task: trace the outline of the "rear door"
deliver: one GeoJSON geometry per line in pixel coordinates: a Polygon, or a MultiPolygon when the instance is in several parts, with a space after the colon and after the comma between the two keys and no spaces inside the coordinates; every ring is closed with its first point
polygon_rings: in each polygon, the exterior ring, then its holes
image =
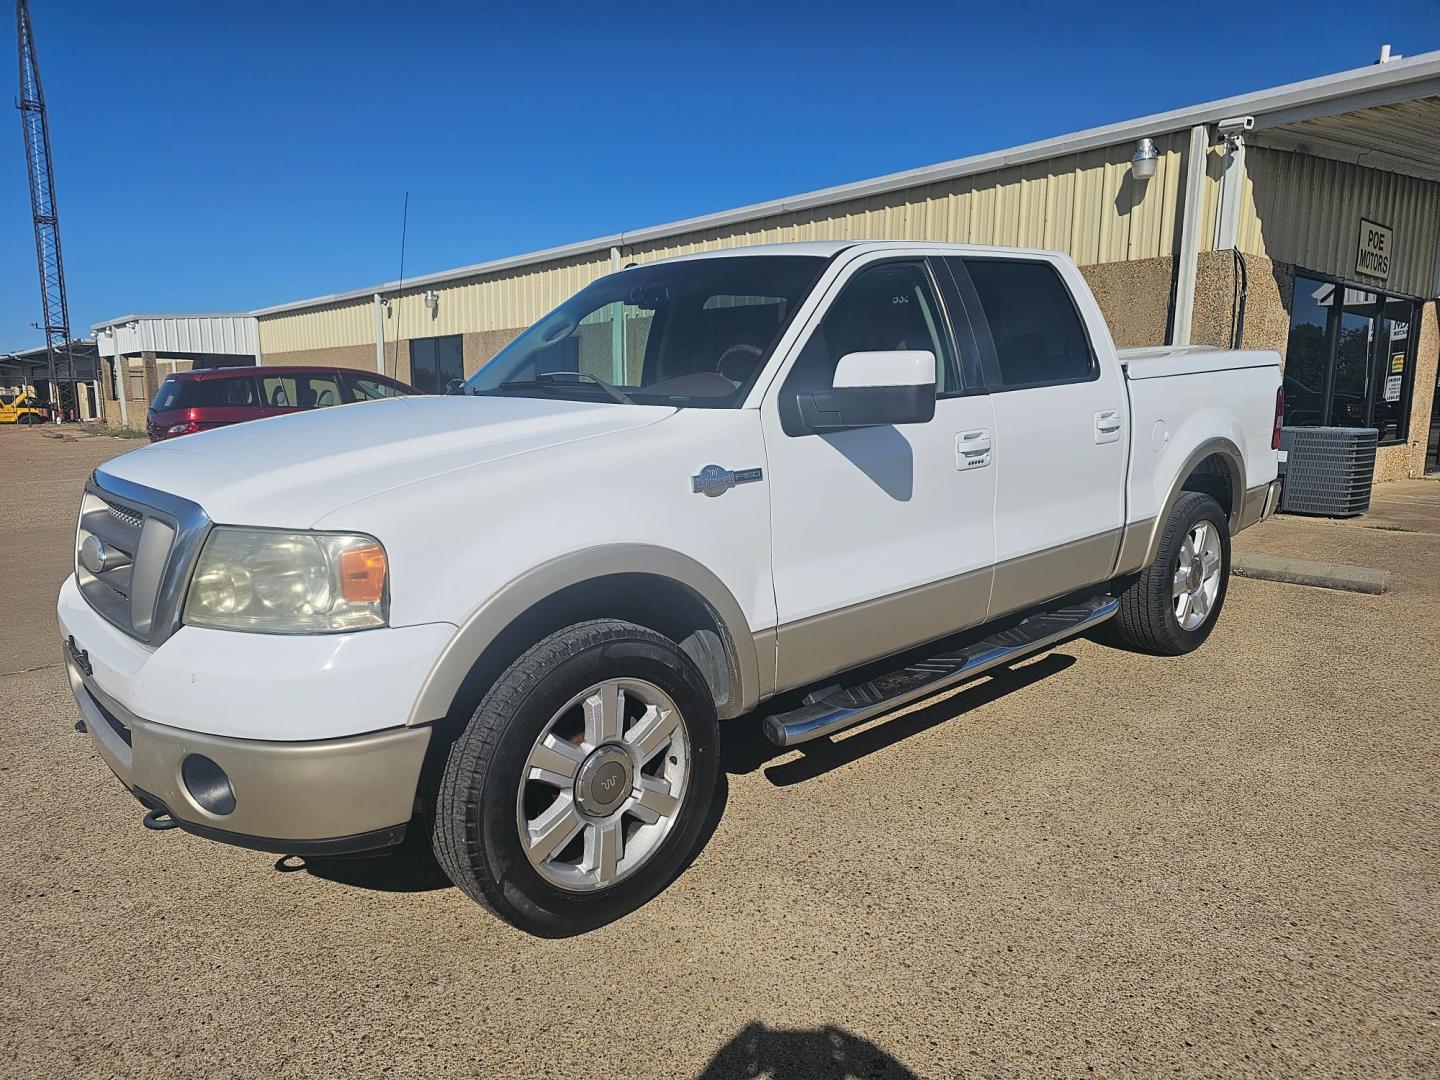
{"type": "Polygon", "coordinates": [[[1129,417],[1123,378],[1101,315],[1078,271],[1068,261],[1040,256],[965,255],[946,258],[981,346],[994,414],[995,510],[996,564],[990,616],[1002,615],[1107,579],[1115,563],[1123,524],[1129,417]]]}

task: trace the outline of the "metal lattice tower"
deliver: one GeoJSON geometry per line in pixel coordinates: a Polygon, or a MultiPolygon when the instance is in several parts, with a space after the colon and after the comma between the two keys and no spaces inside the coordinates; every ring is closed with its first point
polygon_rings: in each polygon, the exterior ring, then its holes
{"type": "Polygon", "coordinates": [[[57,378],[57,352],[63,355],[71,393],[71,404],[78,407],[73,359],[71,355],[68,311],[48,125],[33,32],[27,0],[16,0],[19,65],[19,100],[35,233],[52,403],[57,421],[64,410],[57,378]]]}

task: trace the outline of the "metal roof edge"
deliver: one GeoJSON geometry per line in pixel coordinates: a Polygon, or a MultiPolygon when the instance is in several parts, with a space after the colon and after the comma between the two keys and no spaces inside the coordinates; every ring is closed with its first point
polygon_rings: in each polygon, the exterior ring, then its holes
{"type": "Polygon", "coordinates": [[[91,324],[90,329],[96,333],[113,327],[119,327],[129,323],[143,320],[229,318],[254,318],[256,313],[252,311],[239,311],[237,312],[201,313],[137,313],[104,320],[91,324]]]}
{"type": "Polygon", "coordinates": [[[1440,49],[1411,56],[1190,106],[930,165],[556,247],[496,259],[364,288],[255,309],[247,314],[262,317],[355,300],[405,289],[418,288],[665,238],[749,220],[793,212],[1081,152],[1242,115],[1259,115],[1329,102],[1427,80],[1440,80],[1440,49]]]}

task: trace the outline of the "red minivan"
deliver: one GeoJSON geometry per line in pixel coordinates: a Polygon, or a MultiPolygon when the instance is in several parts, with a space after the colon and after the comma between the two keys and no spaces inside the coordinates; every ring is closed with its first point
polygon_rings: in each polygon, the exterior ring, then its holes
{"type": "Polygon", "coordinates": [[[415,388],[388,376],[351,369],[301,366],[265,366],[203,369],[169,375],[162,384],[147,413],[147,433],[152,442],[255,419],[344,404],[420,393],[415,388]]]}

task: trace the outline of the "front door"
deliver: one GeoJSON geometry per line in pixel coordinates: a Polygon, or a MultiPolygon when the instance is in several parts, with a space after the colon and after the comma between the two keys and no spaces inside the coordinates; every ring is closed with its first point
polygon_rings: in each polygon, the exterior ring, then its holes
{"type": "Polygon", "coordinates": [[[899,257],[890,252],[857,259],[831,285],[814,321],[801,335],[793,362],[781,371],[762,408],[772,504],[773,575],[778,616],[777,684],[780,689],[806,684],[855,665],[984,621],[987,613],[994,555],[994,473],[988,447],[993,424],[988,396],[974,379],[966,386],[932,263],[921,256],[899,257]],[[928,423],[869,427],[824,434],[793,434],[796,393],[829,388],[838,360],[849,352],[928,349],[938,358],[936,415],[928,423]]]}

